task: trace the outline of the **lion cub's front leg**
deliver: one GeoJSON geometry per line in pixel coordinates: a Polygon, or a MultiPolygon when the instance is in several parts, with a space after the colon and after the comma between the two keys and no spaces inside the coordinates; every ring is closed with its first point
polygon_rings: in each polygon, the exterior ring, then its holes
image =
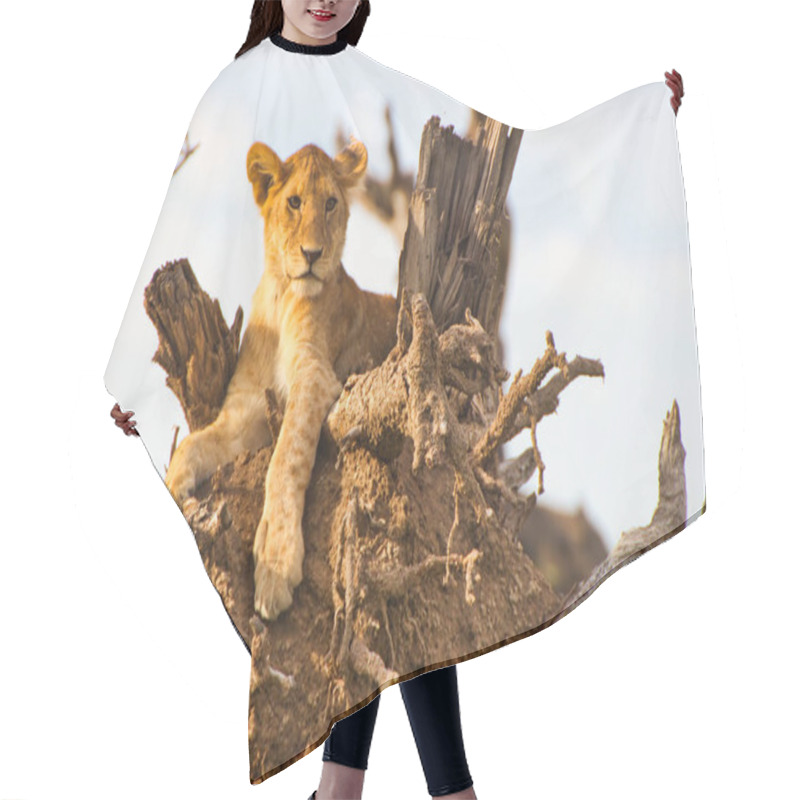
{"type": "Polygon", "coordinates": [[[290,387],[282,425],[266,476],[264,509],[256,533],[253,549],[255,572],[255,609],[266,619],[273,619],[291,605],[293,589],[302,581],[302,566],[305,553],[302,526],[306,492],[314,465],[321,428],[328,411],[341,392],[342,385],[329,365],[310,356],[304,362],[290,387]]]}
{"type": "Polygon", "coordinates": [[[229,393],[217,419],[206,427],[191,433],[182,440],[174,452],[165,477],[165,483],[179,507],[183,508],[186,500],[193,492],[197,485],[214,472],[217,467],[234,459],[241,451],[248,450],[254,451],[268,444],[269,434],[260,393],[256,391],[234,390],[229,393]]]}

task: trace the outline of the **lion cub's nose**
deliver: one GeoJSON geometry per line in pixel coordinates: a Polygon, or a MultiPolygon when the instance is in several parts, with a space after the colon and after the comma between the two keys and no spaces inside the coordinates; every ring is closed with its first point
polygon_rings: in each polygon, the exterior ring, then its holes
{"type": "Polygon", "coordinates": [[[310,269],[314,263],[320,256],[323,249],[307,250],[301,246],[301,250],[308,263],[310,269]]]}

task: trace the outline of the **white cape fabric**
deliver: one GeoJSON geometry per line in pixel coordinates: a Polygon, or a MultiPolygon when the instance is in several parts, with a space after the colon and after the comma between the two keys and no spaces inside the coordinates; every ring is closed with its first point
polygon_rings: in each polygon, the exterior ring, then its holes
{"type": "Polygon", "coordinates": [[[671,92],[663,82],[640,86],[547,130],[514,130],[344,44],[303,47],[274,34],[225,67],[199,101],[107,366],[104,385],[125,411],[134,410],[142,442],[192,530],[210,578],[252,659],[249,724],[251,783],[260,783],[323,744],[335,721],[355,712],[391,684],[486,653],[539,631],[569,612],[614,571],[683,529],[706,511],[701,400],[685,201],[671,92]]]}

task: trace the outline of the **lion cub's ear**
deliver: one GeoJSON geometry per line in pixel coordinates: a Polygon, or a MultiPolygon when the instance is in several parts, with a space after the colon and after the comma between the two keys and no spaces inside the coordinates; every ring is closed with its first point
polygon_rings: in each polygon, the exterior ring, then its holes
{"type": "Polygon", "coordinates": [[[255,201],[260,208],[263,204],[271,186],[280,184],[286,176],[286,168],[282,160],[272,149],[262,142],[256,142],[250,147],[247,157],[247,176],[253,186],[255,201]]]}
{"type": "Polygon", "coordinates": [[[354,186],[366,171],[367,161],[367,151],[365,145],[351,136],[349,145],[338,153],[334,160],[334,169],[341,184],[347,188],[354,186]]]}

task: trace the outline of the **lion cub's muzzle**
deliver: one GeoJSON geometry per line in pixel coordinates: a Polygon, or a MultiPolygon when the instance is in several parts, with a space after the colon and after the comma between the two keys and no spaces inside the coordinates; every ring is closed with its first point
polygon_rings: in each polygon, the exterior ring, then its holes
{"type": "Polygon", "coordinates": [[[300,249],[308,267],[306,271],[293,277],[293,279],[308,279],[312,278],[318,280],[323,280],[313,271],[313,267],[322,254],[322,248],[308,250],[301,246],[300,249]]]}

